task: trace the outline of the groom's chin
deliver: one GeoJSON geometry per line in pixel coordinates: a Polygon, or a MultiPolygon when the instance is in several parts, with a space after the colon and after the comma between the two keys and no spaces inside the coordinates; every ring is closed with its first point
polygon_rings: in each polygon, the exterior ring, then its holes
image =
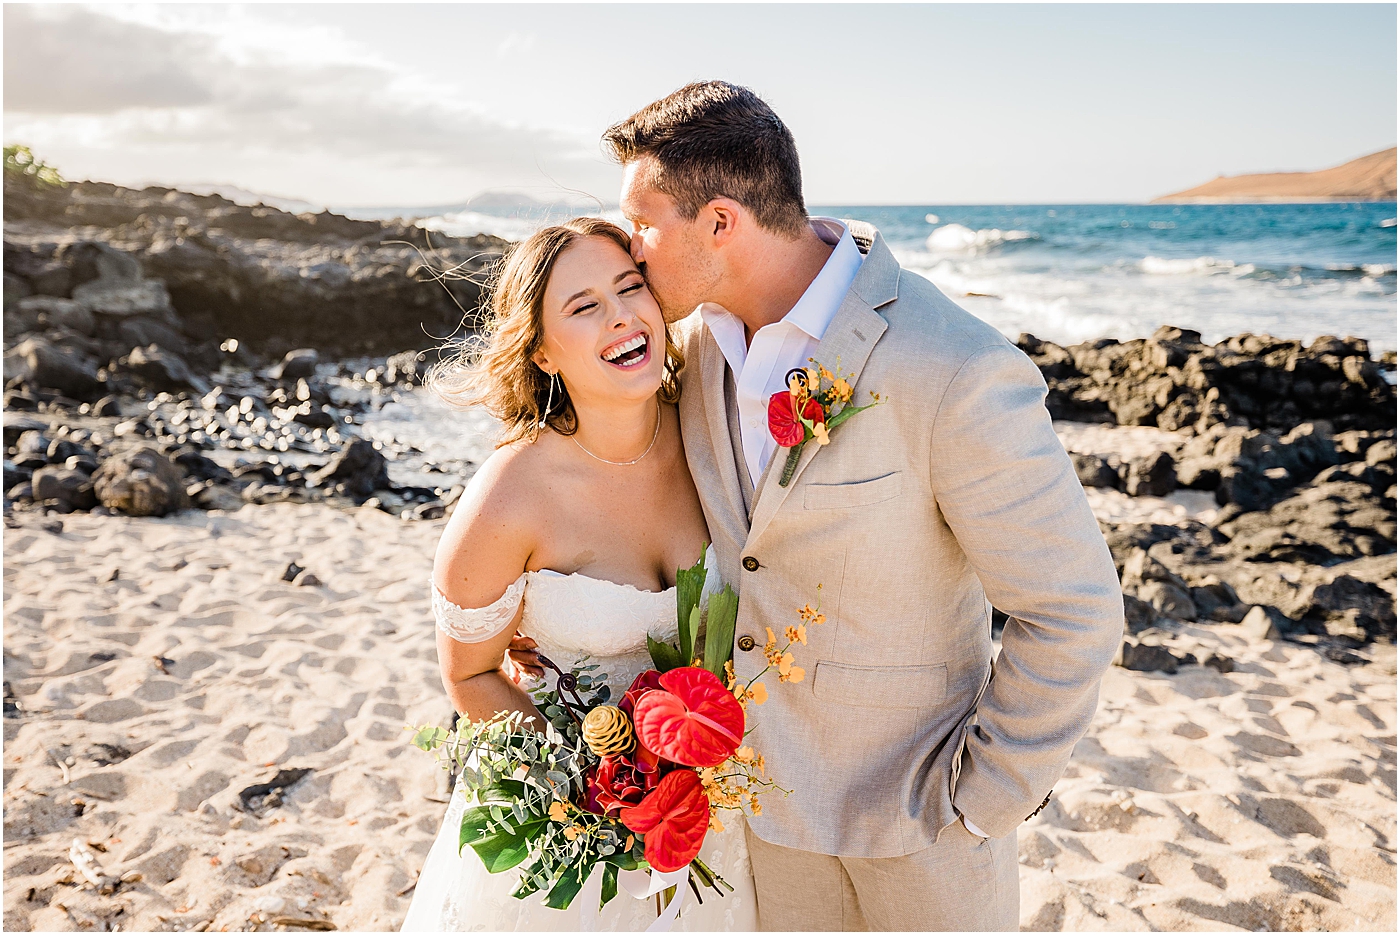
{"type": "Polygon", "coordinates": [[[673,307],[663,306],[662,311],[664,321],[668,324],[672,324],[685,318],[694,310],[693,308],[673,307]]]}

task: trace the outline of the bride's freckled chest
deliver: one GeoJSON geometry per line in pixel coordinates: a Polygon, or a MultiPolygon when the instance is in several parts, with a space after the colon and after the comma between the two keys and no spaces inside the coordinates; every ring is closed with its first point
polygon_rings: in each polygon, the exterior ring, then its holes
{"type": "Polygon", "coordinates": [[[664,591],[674,583],[675,568],[692,563],[708,538],[698,505],[690,502],[694,495],[668,471],[644,464],[629,468],[615,468],[602,472],[590,470],[563,471],[551,479],[546,493],[556,516],[529,567],[551,570],[566,574],[581,574],[649,591],[664,591]]]}

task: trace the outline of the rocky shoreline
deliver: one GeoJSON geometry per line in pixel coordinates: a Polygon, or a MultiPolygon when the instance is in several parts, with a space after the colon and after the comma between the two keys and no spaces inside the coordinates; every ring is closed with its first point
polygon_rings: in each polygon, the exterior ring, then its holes
{"type": "Polygon", "coordinates": [[[405,224],[355,221],[331,214],[299,215],[161,188],[133,191],[97,182],[43,189],[6,177],[4,260],[5,406],[5,508],[63,513],[96,508],[137,515],[162,515],[182,508],[233,509],[242,502],[331,500],[359,505],[374,495],[383,507],[418,518],[441,517],[454,485],[397,485],[389,479],[386,462],[408,452],[356,437],[355,425],[394,390],[420,381],[433,349],[471,320],[481,301],[481,280],[506,243],[491,237],[443,238],[405,224]]]}
{"type": "MultiPolygon", "coordinates": [[[[6,178],[4,510],[8,522],[81,510],[159,516],[182,509],[235,510],[246,504],[323,501],[346,507],[368,504],[407,520],[443,517],[475,467],[470,459],[438,461],[394,435],[365,438],[365,419],[414,393],[441,337],[472,324],[485,274],[507,244],[492,238],[439,238],[401,223],[355,221],[331,214],[299,215],[160,188],[133,191],[95,182],[47,190],[6,178]]],[[[1099,340],[1065,348],[1024,334],[1017,343],[1038,364],[1050,387],[1047,406],[1057,421],[1155,427],[1163,433],[1155,450],[1135,457],[1070,448],[1083,485],[1140,499],[1196,490],[1218,504],[1208,521],[1187,517],[1170,523],[1103,523],[1123,580],[1127,626],[1123,664],[1169,669],[1188,660],[1162,646],[1178,623],[1244,622],[1251,632],[1319,643],[1340,660],[1372,642],[1395,642],[1396,402],[1394,353],[1375,360],[1363,339],[1323,337],[1310,344],[1245,334],[1208,346],[1197,332],[1163,326],[1147,340],[1099,340]]]]}
{"type": "Polygon", "coordinates": [[[1071,451],[1081,481],[1086,487],[1117,489],[1130,496],[1165,496],[1180,488],[1211,493],[1218,508],[1206,523],[1189,518],[1172,523],[1103,524],[1123,582],[1127,628],[1123,665],[1172,671],[1187,658],[1160,650],[1160,633],[1186,621],[1244,623],[1256,636],[1322,642],[1336,660],[1362,661],[1352,650],[1376,641],[1393,645],[1395,639],[1396,453],[1394,359],[1374,360],[1362,339],[1323,337],[1309,344],[1244,334],[1209,347],[1196,332],[1163,326],[1149,340],[1097,341],[1066,348],[1023,334],[1017,343],[1039,365],[1051,388],[1046,404],[1057,419],[1158,427],[1170,439],[1155,451],[1131,459],[1071,451]]]}

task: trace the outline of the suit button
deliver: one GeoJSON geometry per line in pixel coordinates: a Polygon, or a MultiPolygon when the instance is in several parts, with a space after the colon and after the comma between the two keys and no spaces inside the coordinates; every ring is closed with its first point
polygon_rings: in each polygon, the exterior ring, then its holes
{"type": "Polygon", "coordinates": [[[752,556],[745,556],[742,560],[742,566],[747,570],[751,572],[757,571],[760,566],[759,560],[752,556]]]}
{"type": "Polygon", "coordinates": [[[756,643],[753,637],[749,635],[742,635],[737,641],[737,645],[740,650],[746,652],[754,650],[756,643]]]}

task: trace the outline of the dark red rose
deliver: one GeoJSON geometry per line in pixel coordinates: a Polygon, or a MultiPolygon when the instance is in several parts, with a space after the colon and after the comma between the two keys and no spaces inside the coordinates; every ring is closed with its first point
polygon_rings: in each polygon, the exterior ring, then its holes
{"type": "MultiPolygon", "coordinates": [[[[771,435],[780,446],[790,448],[802,443],[806,435],[806,429],[797,417],[793,397],[790,391],[784,390],[771,395],[768,410],[768,422],[771,435]]],[[[815,424],[825,422],[825,415],[821,405],[817,400],[809,397],[803,407],[803,416],[815,424]]]]}
{"type": "Polygon", "coordinates": [[[617,817],[622,808],[639,804],[647,792],[657,785],[659,778],[654,769],[649,774],[638,770],[632,759],[624,754],[603,757],[588,777],[585,807],[590,812],[617,817]]]}
{"type": "Polygon", "coordinates": [[[632,717],[637,699],[648,692],[660,687],[661,674],[653,669],[649,669],[637,676],[631,686],[618,703],[618,707],[630,717],[632,717]]]}

